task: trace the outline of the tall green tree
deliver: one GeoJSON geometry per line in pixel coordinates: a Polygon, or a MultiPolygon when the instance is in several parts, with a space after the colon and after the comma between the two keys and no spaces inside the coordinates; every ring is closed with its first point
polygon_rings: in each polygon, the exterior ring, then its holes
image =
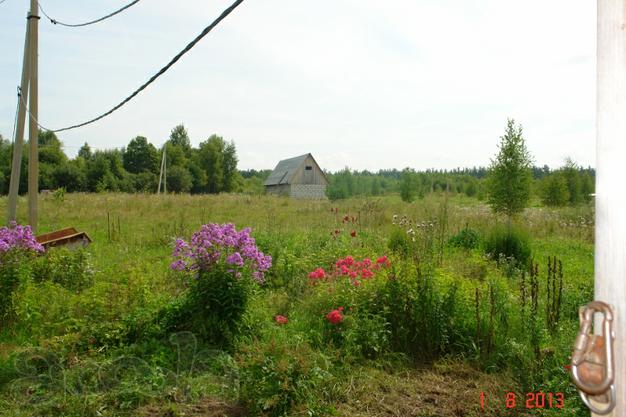
{"type": "Polygon", "coordinates": [[[62,149],[62,144],[55,134],[54,132],[40,130],[38,133],[39,153],[39,160],[40,164],[59,165],[67,162],[69,160],[62,149]]]}
{"type": "Polygon", "coordinates": [[[543,204],[547,206],[565,206],[569,201],[569,193],[566,180],[561,172],[554,172],[542,180],[541,195],[543,204]]]}
{"type": "Polygon", "coordinates": [[[188,156],[191,149],[191,145],[187,130],[182,123],[173,128],[171,132],[169,141],[172,145],[180,147],[188,156]]]}
{"type": "Polygon", "coordinates": [[[158,171],[158,154],[156,149],[153,144],[148,143],[147,138],[140,136],[133,138],[123,152],[123,166],[128,172],[137,173],[147,171],[155,173],[158,171]]]}
{"type": "Polygon", "coordinates": [[[487,179],[488,202],[494,212],[504,214],[508,217],[509,225],[513,216],[521,212],[527,206],[531,193],[532,173],[531,169],[532,163],[532,158],[526,147],[522,133],[521,125],[516,126],[514,119],[508,119],[504,136],[500,137],[499,152],[491,162],[487,179]]]}
{"type": "Polygon", "coordinates": [[[417,175],[413,169],[406,168],[402,173],[400,180],[400,195],[402,200],[409,203],[415,200],[415,198],[418,192],[419,179],[418,179],[417,175]]]}
{"type": "Polygon", "coordinates": [[[225,144],[224,139],[216,135],[212,135],[205,141],[199,144],[199,156],[200,168],[206,173],[207,183],[206,192],[213,193],[220,193],[223,189],[224,181],[223,160],[225,144]]]}
{"type": "Polygon", "coordinates": [[[581,189],[582,199],[587,203],[591,202],[592,194],[595,190],[594,182],[589,172],[584,172],[581,176],[581,189]]]}
{"type": "Polygon", "coordinates": [[[561,172],[566,182],[567,187],[569,195],[569,201],[570,205],[577,205],[583,202],[583,196],[581,188],[581,181],[580,172],[578,167],[570,157],[566,158],[564,166],[561,168],[561,172]]]}
{"type": "Polygon", "coordinates": [[[79,149],[78,154],[78,156],[82,158],[87,161],[91,159],[93,155],[90,147],[86,141],[83,146],[79,149]]]}
{"type": "Polygon", "coordinates": [[[168,192],[181,193],[188,193],[191,189],[193,184],[191,175],[187,169],[180,166],[174,166],[167,169],[167,188],[168,192]]]}
{"type": "Polygon", "coordinates": [[[238,184],[242,182],[242,178],[237,169],[238,159],[234,142],[231,141],[224,144],[222,161],[223,183],[223,187],[222,191],[227,192],[231,192],[237,190],[238,184]]]}

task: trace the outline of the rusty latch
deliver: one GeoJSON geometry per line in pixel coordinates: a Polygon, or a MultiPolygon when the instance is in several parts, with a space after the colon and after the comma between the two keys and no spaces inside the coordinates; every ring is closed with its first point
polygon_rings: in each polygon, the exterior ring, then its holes
{"type": "Polygon", "coordinates": [[[599,301],[594,301],[579,309],[580,328],[574,344],[574,350],[572,356],[572,374],[574,382],[585,405],[593,412],[600,415],[609,414],[615,406],[614,369],[613,344],[614,336],[612,327],[613,317],[612,308],[606,303],[599,301]],[[601,335],[593,335],[591,331],[595,312],[604,314],[601,335]]]}

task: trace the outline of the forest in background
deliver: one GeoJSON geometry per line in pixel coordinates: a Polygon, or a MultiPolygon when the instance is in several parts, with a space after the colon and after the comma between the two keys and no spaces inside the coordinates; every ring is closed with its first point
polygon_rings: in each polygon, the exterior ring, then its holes
{"type": "MultiPolygon", "coordinates": [[[[235,143],[214,134],[194,148],[184,125],[179,125],[172,129],[169,139],[160,150],[142,136],[134,137],[123,149],[94,150],[85,142],[75,158],[69,158],[63,150],[63,144],[53,132],[39,131],[40,190],[62,189],[68,192],[102,192],[153,193],[157,190],[162,152],[166,148],[167,172],[167,191],[176,193],[213,194],[224,192],[264,194],[263,183],[274,167],[263,170],[239,170],[235,143]]],[[[326,195],[332,200],[361,196],[378,196],[399,193],[404,201],[412,201],[428,194],[446,191],[455,194],[462,194],[482,200],[486,194],[485,180],[489,169],[485,167],[460,168],[449,170],[380,169],[376,172],[353,170],[347,167],[337,172],[325,172],[330,183],[326,195]]],[[[532,195],[546,206],[576,205],[589,202],[594,191],[595,171],[592,167],[583,168],[567,157],[562,167],[554,170],[547,166],[532,168],[532,195]]],[[[0,136],[0,195],[8,194],[13,148],[12,143],[0,136]]],[[[20,193],[25,193],[27,189],[28,152],[24,152],[22,158],[20,193]]]]}

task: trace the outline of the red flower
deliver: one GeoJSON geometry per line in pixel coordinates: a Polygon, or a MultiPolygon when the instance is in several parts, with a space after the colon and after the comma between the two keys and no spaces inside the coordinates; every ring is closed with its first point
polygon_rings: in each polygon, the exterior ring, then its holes
{"type": "Polygon", "coordinates": [[[344,224],[345,223],[350,221],[350,219],[349,215],[345,215],[343,219],[344,224]]]}
{"type": "Polygon", "coordinates": [[[277,315],[274,317],[274,321],[279,324],[283,325],[288,323],[288,318],[282,315],[277,315]]]}
{"type": "Polygon", "coordinates": [[[309,278],[312,279],[325,279],[326,277],[326,273],[323,268],[317,268],[309,274],[309,278]]]}
{"type": "Polygon", "coordinates": [[[390,266],[390,261],[389,261],[387,256],[383,256],[379,258],[378,258],[376,262],[377,265],[379,266],[383,266],[387,267],[390,266]]]}
{"type": "Polygon", "coordinates": [[[343,318],[342,310],[343,312],[343,307],[339,307],[338,309],[333,310],[327,314],[326,314],[325,318],[332,324],[338,324],[343,321],[344,316],[343,318]]]}
{"type": "Polygon", "coordinates": [[[355,230],[352,230],[350,234],[351,236],[352,237],[356,237],[357,233],[355,230]]]}
{"type": "Polygon", "coordinates": [[[361,272],[361,277],[365,279],[373,277],[373,275],[374,275],[372,271],[368,269],[362,269],[361,272]]]}

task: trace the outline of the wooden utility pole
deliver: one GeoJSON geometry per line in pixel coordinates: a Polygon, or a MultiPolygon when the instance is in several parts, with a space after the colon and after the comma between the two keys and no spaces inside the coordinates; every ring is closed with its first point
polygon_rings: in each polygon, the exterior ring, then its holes
{"type": "Polygon", "coordinates": [[[161,187],[162,181],[164,185],[164,195],[166,192],[166,179],[164,178],[166,169],[166,143],[163,148],[161,165],[160,168],[159,181],[158,185],[157,194],[158,196],[160,193],[161,187]]]}
{"type": "Polygon", "coordinates": [[[30,64],[29,109],[30,113],[29,124],[29,151],[28,180],[29,222],[34,234],[36,234],[38,218],[38,131],[37,120],[38,122],[38,25],[39,21],[38,8],[38,0],[30,0],[30,13],[28,17],[30,30],[29,34],[30,39],[29,46],[30,64]]]}
{"type": "Polygon", "coordinates": [[[15,140],[13,147],[13,152],[7,211],[7,222],[16,221],[17,203],[20,181],[23,144],[25,125],[26,108],[25,103],[28,98],[29,90],[29,57],[29,47],[30,19],[27,20],[21,81],[18,102],[18,115],[15,140]]]}
{"type": "Polygon", "coordinates": [[[610,416],[617,417],[626,416],[626,202],[626,193],[622,190],[623,182],[624,163],[626,156],[626,0],[597,0],[597,7],[597,120],[596,165],[596,224],[595,247],[595,299],[611,304],[614,309],[614,331],[615,335],[614,348],[616,405],[610,416]]]}
{"type": "Polygon", "coordinates": [[[164,147],[163,158],[164,159],[163,163],[164,165],[163,174],[164,194],[168,193],[167,192],[167,185],[166,187],[167,181],[167,158],[166,156],[167,142],[164,147]]]}

